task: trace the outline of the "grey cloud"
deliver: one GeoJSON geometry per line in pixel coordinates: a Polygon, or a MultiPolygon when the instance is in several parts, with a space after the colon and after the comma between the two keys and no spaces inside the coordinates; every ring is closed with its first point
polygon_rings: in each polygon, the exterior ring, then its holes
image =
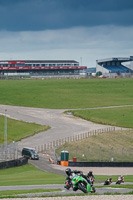
{"type": "Polygon", "coordinates": [[[132,55],[133,49],[133,27],[127,27],[105,26],[98,26],[100,27],[78,28],[60,30],[38,31],[33,32],[29,31],[23,32],[0,32],[0,54],[3,59],[36,59],[71,59],[80,60],[81,56],[83,60],[83,64],[89,66],[90,62],[92,66],[94,66],[96,59],[117,56],[122,56],[127,57],[132,55]]]}
{"type": "Polygon", "coordinates": [[[102,1],[96,0],[0,0],[0,30],[19,31],[25,31],[29,30],[34,31],[52,29],[61,29],[74,27],[79,26],[91,27],[95,26],[104,25],[133,26],[133,0],[100,0],[102,1]]]}

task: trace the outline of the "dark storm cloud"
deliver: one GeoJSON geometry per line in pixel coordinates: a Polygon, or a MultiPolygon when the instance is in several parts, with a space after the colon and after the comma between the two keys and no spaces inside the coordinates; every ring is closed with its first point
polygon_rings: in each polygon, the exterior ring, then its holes
{"type": "Polygon", "coordinates": [[[101,25],[105,25],[128,26],[133,26],[133,0],[0,0],[0,30],[19,31],[35,30],[58,29],[71,28],[69,27],[82,26],[89,27],[101,25]]]}

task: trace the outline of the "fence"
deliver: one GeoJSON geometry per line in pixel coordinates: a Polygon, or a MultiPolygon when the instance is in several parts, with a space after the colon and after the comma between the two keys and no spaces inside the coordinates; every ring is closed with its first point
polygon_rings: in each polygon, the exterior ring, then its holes
{"type": "MultiPolygon", "coordinates": [[[[117,127],[107,127],[109,128],[99,129],[95,130],[79,134],[72,136],[68,136],[70,137],[63,138],[38,146],[35,147],[36,150],[41,153],[52,153],[55,157],[55,149],[56,149],[65,144],[72,142],[79,141],[88,137],[98,135],[105,132],[110,132],[118,130],[118,129],[115,128],[117,127]]],[[[9,160],[13,160],[18,158],[20,151],[19,153],[18,144],[14,142],[13,143],[6,145],[1,145],[0,148],[0,162],[9,160]]],[[[74,148],[76,149],[73,151],[72,157],[76,157],[80,160],[83,161],[87,160],[88,161],[93,161],[93,151],[90,146],[83,152],[79,151],[78,148],[74,148]]],[[[108,152],[108,156],[103,156],[104,149],[100,148],[102,149],[97,149],[95,157],[97,161],[111,160],[112,158],[112,161],[116,161],[115,154],[116,150],[114,149],[110,150],[110,155],[108,152]],[[106,157],[105,159],[103,158],[106,157]]],[[[121,150],[118,149],[117,151],[121,151],[121,153],[119,153],[119,160],[124,161],[126,160],[127,161],[131,158],[133,161],[132,154],[133,156],[132,149],[128,150],[123,149],[121,150]],[[125,151],[129,151],[130,157],[128,157],[128,160],[124,158],[126,154],[125,151]]],[[[119,130],[126,130],[122,128],[121,128],[119,130]]]]}
{"type": "MultiPolygon", "coordinates": [[[[36,151],[44,153],[48,153],[52,150],[54,150],[54,149],[59,147],[66,143],[72,142],[79,141],[85,138],[89,138],[87,137],[98,135],[105,132],[109,132],[116,131],[116,127],[107,127],[109,128],[99,129],[98,129],[91,131],[79,134],[73,136],[67,137],[53,141],[42,145],[38,146],[35,147],[36,151]]],[[[124,128],[120,128],[120,130],[125,130],[124,128]]]]}
{"type": "Polygon", "coordinates": [[[14,142],[6,145],[0,145],[0,162],[6,161],[9,160],[13,160],[18,158],[18,147],[17,143],[14,142]]]}

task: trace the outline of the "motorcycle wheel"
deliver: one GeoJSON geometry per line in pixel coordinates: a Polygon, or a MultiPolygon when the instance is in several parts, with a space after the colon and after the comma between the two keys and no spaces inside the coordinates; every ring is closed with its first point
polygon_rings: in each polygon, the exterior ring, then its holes
{"type": "Polygon", "coordinates": [[[80,190],[84,192],[84,193],[88,193],[87,190],[86,186],[85,186],[82,182],[78,184],[79,191],[80,190]]]}

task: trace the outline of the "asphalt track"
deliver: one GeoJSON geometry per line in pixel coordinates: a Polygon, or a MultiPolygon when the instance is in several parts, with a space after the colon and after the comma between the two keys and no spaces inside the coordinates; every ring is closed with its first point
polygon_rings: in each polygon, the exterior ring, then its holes
{"type": "MultiPolygon", "coordinates": [[[[111,126],[106,125],[96,124],[82,119],[64,114],[65,109],[43,109],[39,108],[23,107],[16,106],[0,105],[0,114],[5,114],[5,110],[7,110],[7,116],[10,116],[8,117],[28,122],[30,122],[44,125],[48,125],[52,128],[44,132],[39,133],[31,137],[26,138],[22,140],[18,143],[20,149],[21,149],[25,146],[30,147],[34,147],[42,145],[58,139],[61,139],[67,137],[72,136],[90,131],[96,130],[99,129],[109,128],[111,126]]],[[[116,127],[117,130],[121,129],[122,128],[116,127]]]]}
{"type": "MultiPolygon", "coordinates": [[[[23,193],[19,195],[15,195],[18,196],[25,196],[30,197],[46,195],[47,196],[63,195],[74,194],[82,194],[83,192],[79,190],[75,192],[71,189],[70,190],[66,190],[64,187],[64,184],[55,184],[50,185],[33,185],[17,186],[0,186],[0,191],[15,190],[22,190],[39,189],[61,189],[61,191],[49,192],[33,193],[23,194],[23,193]]],[[[107,188],[103,187],[105,188],[96,188],[96,194],[114,193],[118,193],[123,194],[128,193],[133,191],[133,189],[117,188],[105,187],[107,188]]],[[[95,184],[95,186],[103,186],[103,184],[95,184]]],[[[112,183],[113,186],[116,183],[112,183]]],[[[130,184],[132,184],[131,182],[130,184]]]]}
{"type": "MultiPolygon", "coordinates": [[[[108,178],[108,176],[117,175],[133,175],[133,167],[71,167],[72,170],[78,170],[83,171],[84,174],[86,174],[90,171],[93,171],[94,175],[107,175],[108,178]]],[[[45,154],[38,154],[40,155],[40,159],[38,160],[30,160],[27,162],[31,163],[39,169],[45,171],[65,176],[65,170],[67,167],[68,166],[63,166],[55,164],[50,164],[49,159],[49,155],[45,154]]]]}

